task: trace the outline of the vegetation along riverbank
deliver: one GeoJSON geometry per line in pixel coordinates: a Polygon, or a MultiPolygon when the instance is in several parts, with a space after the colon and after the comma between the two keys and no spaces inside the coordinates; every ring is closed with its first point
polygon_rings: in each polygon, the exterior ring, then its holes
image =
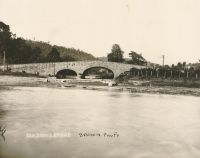
{"type": "Polygon", "coordinates": [[[154,84],[154,81],[133,81],[124,83],[120,82],[119,81],[118,86],[110,87],[108,86],[109,82],[112,82],[112,80],[90,79],[61,79],[49,78],[31,77],[13,76],[1,75],[0,78],[0,85],[1,89],[4,87],[16,86],[37,87],[41,87],[62,88],[78,88],[94,90],[113,91],[119,91],[117,92],[125,91],[133,93],[140,93],[161,94],[181,95],[196,96],[200,96],[200,89],[198,88],[175,86],[170,86],[166,84],[163,86],[158,85],[154,84]]]}

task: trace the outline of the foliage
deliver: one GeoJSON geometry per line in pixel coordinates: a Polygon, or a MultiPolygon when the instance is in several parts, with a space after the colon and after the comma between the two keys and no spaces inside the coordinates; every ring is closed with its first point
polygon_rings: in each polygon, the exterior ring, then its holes
{"type": "Polygon", "coordinates": [[[132,50],[129,54],[129,56],[130,56],[132,60],[131,59],[131,64],[143,65],[143,64],[147,62],[146,59],[143,58],[142,55],[137,53],[133,51],[132,50]]]}
{"type": "Polygon", "coordinates": [[[3,51],[7,51],[8,49],[8,47],[11,41],[11,38],[12,34],[11,34],[9,25],[7,25],[0,21],[0,54],[2,58],[3,54],[3,51]]]}
{"type": "Polygon", "coordinates": [[[48,61],[51,62],[59,62],[60,60],[60,54],[56,48],[54,46],[47,56],[48,61]]]}
{"type": "Polygon", "coordinates": [[[17,39],[12,39],[10,43],[6,52],[6,58],[8,63],[13,64],[27,63],[34,62],[39,62],[40,60],[39,55],[40,57],[41,51],[39,48],[35,48],[33,49],[24,42],[26,41],[20,38],[15,38],[17,39]]]}
{"type": "Polygon", "coordinates": [[[10,27],[4,23],[0,21],[0,58],[3,58],[4,50],[6,53],[6,62],[9,64],[14,64],[31,63],[46,62],[67,61],[88,60],[93,60],[96,58],[90,54],[84,52],[80,50],[77,50],[73,48],[68,48],[57,46],[53,46],[48,43],[36,41],[26,40],[22,38],[16,38],[15,34],[10,33],[10,27]]]}
{"type": "Polygon", "coordinates": [[[91,60],[95,60],[95,57],[92,55],[78,49],[79,50],[72,48],[68,48],[61,46],[57,46],[55,45],[53,46],[48,43],[43,42],[39,41],[36,41],[26,40],[27,45],[31,46],[33,48],[37,47],[41,49],[41,57],[43,62],[48,62],[47,57],[49,53],[52,49],[52,48],[56,48],[60,54],[60,61],[76,61],[91,60]]]}
{"type": "Polygon", "coordinates": [[[123,62],[124,61],[123,56],[124,52],[123,52],[118,44],[115,44],[112,46],[111,53],[109,53],[107,57],[108,59],[108,61],[117,62],[123,62]]]}

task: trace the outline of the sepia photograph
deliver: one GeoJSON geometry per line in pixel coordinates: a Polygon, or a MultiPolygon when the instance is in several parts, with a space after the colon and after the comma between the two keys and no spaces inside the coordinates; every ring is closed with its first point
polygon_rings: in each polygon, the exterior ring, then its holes
{"type": "Polygon", "coordinates": [[[200,158],[200,0],[0,0],[0,158],[200,158]]]}

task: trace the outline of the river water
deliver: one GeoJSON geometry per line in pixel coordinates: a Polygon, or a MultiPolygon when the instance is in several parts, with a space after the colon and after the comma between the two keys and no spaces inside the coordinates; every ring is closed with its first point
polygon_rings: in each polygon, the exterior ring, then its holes
{"type": "Polygon", "coordinates": [[[126,92],[122,92],[110,89],[106,91],[70,88],[22,87],[8,87],[0,89],[0,126],[6,126],[6,131],[4,137],[0,136],[0,157],[5,158],[101,158],[200,158],[200,97],[150,94],[139,94],[126,92]]]}

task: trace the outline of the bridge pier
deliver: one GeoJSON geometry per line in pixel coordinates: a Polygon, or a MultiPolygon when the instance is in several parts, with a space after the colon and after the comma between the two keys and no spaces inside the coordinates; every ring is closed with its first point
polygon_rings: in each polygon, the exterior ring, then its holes
{"type": "Polygon", "coordinates": [[[76,78],[78,79],[82,79],[80,78],[83,76],[78,74],[76,78]]]}

